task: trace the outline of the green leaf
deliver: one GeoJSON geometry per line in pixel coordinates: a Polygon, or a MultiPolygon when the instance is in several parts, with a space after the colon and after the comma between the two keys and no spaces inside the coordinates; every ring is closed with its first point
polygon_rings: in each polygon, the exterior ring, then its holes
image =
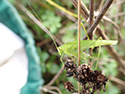
{"type": "MultiPolygon", "coordinates": [[[[89,57],[89,55],[85,53],[83,53],[83,49],[84,50],[88,48],[92,48],[102,45],[118,44],[116,43],[119,41],[114,40],[81,40],[81,59],[85,59],[85,56],[89,57]]],[[[71,41],[73,42],[69,42],[65,44],[64,44],[58,48],[58,51],[61,56],[63,53],[63,52],[68,55],[71,56],[79,57],[78,56],[78,41],[71,41]]]]}
{"type": "Polygon", "coordinates": [[[61,25],[61,17],[55,15],[53,11],[51,11],[47,10],[46,12],[45,10],[45,14],[41,16],[43,22],[42,23],[43,25],[49,29],[51,33],[55,34],[58,30],[59,27],[60,29],[61,25]]]}
{"type": "Polygon", "coordinates": [[[59,72],[60,69],[58,65],[54,63],[48,62],[47,66],[46,66],[48,70],[51,74],[55,74],[59,72]]]}
{"type": "Polygon", "coordinates": [[[117,68],[118,64],[116,62],[112,61],[113,62],[107,63],[104,65],[103,64],[103,69],[106,76],[117,76],[118,72],[117,68]]]}
{"type": "Polygon", "coordinates": [[[41,53],[40,57],[44,63],[49,57],[49,54],[48,53],[44,51],[43,53],[42,51],[42,55],[41,53]]]}
{"type": "Polygon", "coordinates": [[[77,31],[73,30],[67,30],[65,33],[65,34],[62,38],[63,43],[66,43],[70,41],[74,41],[75,37],[75,32],[77,31]]]}
{"type": "MultiPolygon", "coordinates": [[[[106,91],[104,93],[102,89],[100,93],[101,94],[121,94],[120,91],[120,89],[112,84],[111,81],[108,81],[107,85],[106,83],[106,91]]],[[[96,93],[95,92],[95,94],[96,94],[96,93]]]]}

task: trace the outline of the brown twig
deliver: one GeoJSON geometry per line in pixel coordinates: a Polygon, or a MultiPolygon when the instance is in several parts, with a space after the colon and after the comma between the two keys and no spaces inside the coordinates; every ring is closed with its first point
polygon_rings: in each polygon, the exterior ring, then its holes
{"type": "MultiPolygon", "coordinates": [[[[81,40],[80,42],[81,38],[81,0],[78,0],[78,66],[80,66],[80,62],[81,54],[81,40]]],[[[78,81],[78,94],[80,94],[80,83],[78,81]]]]}
{"type": "Polygon", "coordinates": [[[57,93],[56,92],[49,89],[45,87],[40,87],[38,88],[44,91],[44,92],[48,92],[52,94],[59,94],[57,93]]]}
{"type": "Polygon", "coordinates": [[[54,38],[56,42],[60,45],[62,45],[62,42],[53,35],[47,28],[43,25],[42,24],[33,14],[24,7],[21,3],[17,2],[16,5],[17,3],[18,7],[20,7],[32,20],[44,31],[49,35],[50,35],[50,36],[53,40],[54,38]]]}
{"type": "MultiPolygon", "coordinates": [[[[81,13],[83,17],[87,20],[89,16],[89,12],[84,3],[82,1],[81,3],[81,13]]],[[[122,41],[123,41],[123,38],[120,32],[119,31],[119,27],[116,25],[118,24],[116,24],[110,19],[105,16],[103,16],[103,19],[113,24],[118,31],[118,33],[122,41]]],[[[77,8],[78,2],[78,0],[71,0],[74,6],[77,8]]],[[[121,13],[120,15],[117,16],[125,15],[125,13],[121,13]]],[[[98,13],[96,13],[95,15],[96,17],[98,13]]],[[[124,43],[125,45],[125,42],[123,42],[124,43]]]]}
{"type": "Polygon", "coordinates": [[[109,17],[104,16],[103,19],[108,22],[114,25],[115,28],[124,46],[125,46],[125,42],[121,32],[119,27],[115,22],[108,18],[109,17]]]}
{"type": "MultiPolygon", "coordinates": [[[[91,36],[91,34],[96,27],[99,23],[100,21],[103,17],[106,12],[114,0],[107,0],[100,12],[99,14],[92,25],[89,29],[88,31],[88,35],[91,36]]],[[[87,39],[87,36],[85,36],[84,39],[87,39]]]]}
{"type": "Polygon", "coordinates": [[[103,5],[105,1],[106,0],[101,0],[101,2],[99,6],[99,11],[101,11],[103,5]]]}
{"type": "Polygon", "coordinates": [[[122,73],[123,73],[124,76],[125,74],[125,70],[121,67],[117,69],[122,73]]]}
{"type": "Polygon", "coordinates": [[[113,7],[116,7],[120,5],[121,7],[121,4],[125,3],[125,0],[120,0],[122,1],[118,0],[119,1],[111,5],[111,7],[109,9],[113,7]]]}
{"type": "MultiPolygon", "coordinates": [[[[86,18],[86,21],[88,19],[89,15],[89,10],[88,10],[83,2],[81,2],[81,15],[86,18]]],[[[71,1],[75,7],[76,8],[78,9],[78,0],[71,0],[71,1]]]]}
{"type": "MultiPolygon", "coordinates": [[[[90,7],[89,8],[90,12],[89,17],[89,28],[91,28],[92,23],[93,25],[94,13],[94,0],[90,0],[90,6],[89,4],[90,7]]],[[[93,32],[91,32],[89,36],[90,39],[94,38],[93,37],[93,32]]]]}
{"type": "Polygon", "coordinates": [[[108,79],[117,83],[124,86],[125,88],[125,81],[123,81],[119,79],[112,76],[108,77],[108,79]]]}
{"type": "MultiPolygon", "coordinates": [[[[94,17],[94,0],[90,0],[89,11],[90,9],[89,20],[89,29],[93,23],[94,17]]],[[[91,48],[89,48],[89,53],[91,57],[92,55],[92,53],[93,49],[91,48]]],[[[92,32],[89,37],[91,41],[93,38],[93,32],[92,32]]],[[[90,57],[89,62],[90,68],[91,66],[91,59],[90,57]]]]}
{"type": "Polygon", "coordinates": [[[46,39],[36,44],[38,46],[42,46],[47,43],[51,41],[51,39],[46,39]]]}
{"type": "Polygon", "coordinates": [[[71,21],[76,22],[78,20],[76,18],[68,14],[61,10],[60,11],[61,13],[71,20],[71,21]]]}
{"type": "Polygon", "coordinates": [[[111,18],[122,16],[124,16],[125,14],[125,12],[122,12],[115,15],[112,15],[111,18]]]}
{"type": "Polygon", "coordinates": [[[59,94],[62,94],[61,90],[57,87],[55,86],[52,86],[48,87],[48,89],[55,90],[57,90],[59,94]]]}
{"type": "Polygon", "coordinates": [[[63,71],[64,69],[63,67],[54,77],[46,86],[51,86],[60,75],[63,71]]]}
{"type": "MultiPolygon", "coordinates": [[[[109,18],[105,16],[103,16],[103,19],[108,22],[112,24],[113,24],[113,25],[117,31],[121,40],[125,47],[125,42],[120,30],[119,26],[113,21],[109,18]]],[[[99,13],[97,12],[96,11],[94,15],[95,17],[98,16],[99,13]]]]}
{"type": "MultiPolygon", "coordinates": [[[[111,56],[118,62],[119,66],[122,66],[120,67],[125,68],[125,62],[118,54],[113,47],[114,46],[108,45],[106,46],[105,46],[111,56]]],[[[89,11],[88,10],[84,4],[85,3],[81,2],[81,13],[83,17],[87,20],[89,15],[89,11]]],[[[99,28],[101,27],[97,27],[96,32],[96,34],[99,38],[100,36],[104,39],[108,39],[104,32],[99,28]]],[[[78,4],[78,0],[71,0],[71,1],[76,8],[77,8],[78,4]]]]}
{"type": "MultiPolygon", "coordinates": [[[[125,68],[125,61],[121,58],[113,47],[112,45],[109,45],[105,46],[108,52],[112,57],[113,58],[118,62],[119,66],[125,68]]],[[[108,40],[108,38],[105,34],[104,31],[103,33],[100,27],[98,27],[96,32],[95,32],[98,37],[100,37],[101,35],[102,39],[107,40],[108,40]]]]}
{"type": "Polygon", "coordinates": [[[81,49],[80,41],[81,37],[81,0],[79,0],[78,5],[78,67],[80,65],[80,61],[81,49]]]}

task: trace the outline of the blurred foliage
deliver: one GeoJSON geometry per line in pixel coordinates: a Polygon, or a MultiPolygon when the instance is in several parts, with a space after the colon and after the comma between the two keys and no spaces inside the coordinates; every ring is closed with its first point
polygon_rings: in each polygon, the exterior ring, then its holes
{"type": "Polygon", "coordinates": [[[42,22],[44,26],[46,26],[50,31],[50,32],[54,34],[57,33],[58,28],[62,27],[61,26],[61,22],[60,24],[61,18],[62,17],[56,16],[55,15],[52,11],[48,10],[46,11],[45,11],[44,15],[41,16],[41,18],[43,22],[42,22]]]}
{"type": "MultiPolygon", "coordinates": [[[[71,26],[76,22],[74,22],[67,18],[65,14],[63,14],[60,10],[46,2],[45,0],[17,0],[20,2],[35,16],[40,20],[42,24],[48,28],[52,34],[56,35],[63,43],[74,40],[77,36],[77,28],[74,28],[74,26],[71,26]],[[72,29],[66,29],[70,27],[72,29]]],[[[50,37],[42,30],[16,5],[16,0],[10,0],[11,3],[15,5],[15,6],[19,11],[20,14],[22,18],[26,24],[29,30],[32,34],[33,35],[36,42],[36,46],[38,43],[43,42],[37,47],[38,55],[39,53],[41,63],[40,64],[42,70],[42,74],[44,78],[46,83],[52,79],[53,76],[57,74],[62,67],[63,65],[60,61],[58,54],[57,56],[57,51],[55,47],[50,39],[50,37]],[[49,74],[49,78],[48,75],[45,74],[49,74]]],[[[121,80],[120,76],[118,77],[119,73],[118,66],[117,62],[113,59],[110,56],[107,51],[103,46],[102,48],[100,57],[98,70],[101,70],[107,76],[112,76],[120,78],[121,80]]],[[[120,4],[122,5],[116,5],[115,7],[111,7],[106,14],[106,16],[112,19],[120,28],[122,35],[125,36],[125,16],[117,16],[117,14],[121,12],[125,12],[125,4],[120,4]]],[[[102,20],[101,27],[103,31],[105,31],[109,39],[118,39],[120,43],[116,46],[114,46],[114,47],[121,57],[125,57],[125,47],[123,46],[121,47],[122,44],[119,38],[117,30],[115,29],[114,28],[112,24],[104,21],[105,20],[102,20]]],[[[64,87],[63,85],[67,80],[72,82],[74,86],[77,86],[75,79],[71,78],[70,79],[66,77],[66,72],[64,69],[64,71],[54,84],[56,86],[60,88],[62,93],[63,94],[70,94],[64,87]]],[[[106,87],[106,92],[101,92],[101,94],[121,94],[125,93],[125,92],[121,91],[124,88],[119,88],[118,85],[114,84],[112,81],[108,81],[108,83],[106,87]]],[[[77,11],[73,5],[72,4],[70,0],[51,0],[53,1],[59,5],[70,11],[74,13],[77,13],[77,11]]],[[[93,61],[98,58],[97,57],[98,52],[98,48],[95,48],[93,54],[92,61],[93,61]]],[[[87,7],[89,8],[89,0],[82,0],[87,7]]],[[[95,4],[97,8],[99,6],[98,2],[103,0],[95,0],[95,4]]],[[[89,23],[84,22],[84,23],[87,29],[89,23]]],[[[81,34],[82,38],[85,34],[84,30],[82,30],[82,36],[81,34]]],[[[94,62],[93,69],[95,68],[95,64],[94,62]]],[[[97,39],[97,35],[93,37],[97,39]]],[[[50,93],[45,93],[48,94],[50,93]]]]}

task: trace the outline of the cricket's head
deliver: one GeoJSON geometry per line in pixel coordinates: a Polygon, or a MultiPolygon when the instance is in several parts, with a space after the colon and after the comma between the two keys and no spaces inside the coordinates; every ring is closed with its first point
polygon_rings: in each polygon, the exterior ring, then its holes
{"type": "Polygon", "coordinates": [[[62,55],[63,51],[60,47],[57,47],[57,48],[59,55],[62,55]]]}

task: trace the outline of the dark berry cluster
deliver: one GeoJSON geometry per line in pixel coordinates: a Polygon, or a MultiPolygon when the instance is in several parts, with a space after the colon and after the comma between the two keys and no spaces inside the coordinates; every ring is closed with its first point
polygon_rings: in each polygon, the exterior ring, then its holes
{"type": "MultiPolygon", "coordinates": [[[[65,68],[67,72],[66,76],[69,77],[74,76],[74,79],[75,77],[77,81],[80,82],[80,83],[82,87],[83,85],[81,94],[95,94],[93,93],[97,90],[101,90],[102,87],[104,92],[105,92],[105,86],[108,79],[99,71],[97,70],[92,71],[88,65],[86,64],[81,64],[81,65],[77,67],[77,65],[72,61],[67,61],[65,64],[64,68],[65,68]],[[90,91],[90,88],[92,88],[92,91],[90,91]]],[[[67,87],[69,87],[68,85],[70,84],[66,84],[64,84],[68,86],[67,87]]],[[[68,91],[72,90],[72,88],[67,90],[70,90],[68,91]]],[[[73,88],[73,85],[71,85],[69,86],[71,87],[72,86],[73,88]]],[[[74,91],[74,88],[73,89],[74,91]]]]}
{"type": "Polygon", "coordinates": [[[73,76],[73,74],[76,74],[77,65],[73,63],[75,62],[72,61],[67,61],[65,64],[64,69],[68,70],[67,71],[67,72],[66,76],[69,77],[73,76]]]}
{"type": "Polygon", "coordinates": [[[71,82],[68,82],[68,81],[64,83],[64,87],[69,91],[72,92],[76,92],[74,89],[74,87],[71,82]]]}

